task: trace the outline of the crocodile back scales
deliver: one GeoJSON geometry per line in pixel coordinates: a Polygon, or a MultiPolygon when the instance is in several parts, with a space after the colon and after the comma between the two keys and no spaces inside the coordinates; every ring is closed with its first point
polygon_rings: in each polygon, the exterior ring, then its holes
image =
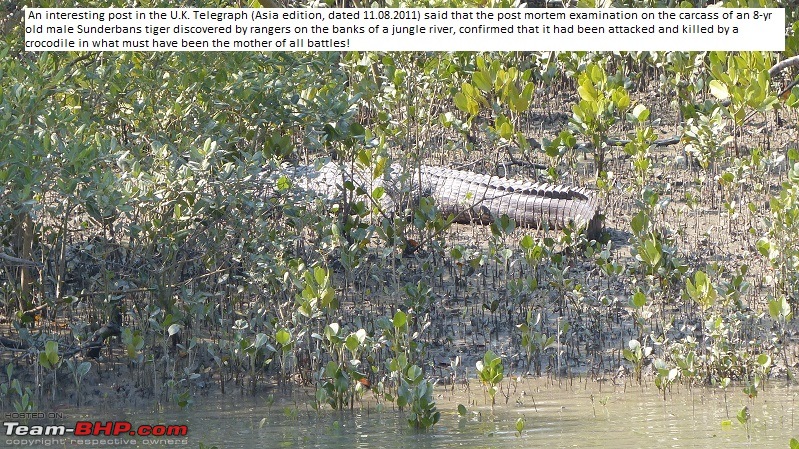
{"type": "Polygon", "coordinates": [[[403,195],[417,202],[419,194],[432,197],[444,216],[453,214],[458,222],[487,222],[504,214],[515,220],[518,226],[536,228],[561,229],[572,223],[576,228],[587,229],[589,236],[594,239],[601,229],[598,199],[592,191],[582,188],[517,180],[434,166],[423,165],[417,170],[408,170],[397,164],[390,165],[380,177],[373,178],[368,170],[354,169],[331,161],[320,166],[304,165],[283,168],[282,172],[298,187],[329,200],[334,200],[340,197],[344,191],[343,184],[351,181],[355,187],[371,193],[376,187],[383,187],[386,193],[380,200],[381,207],[388,212],[393,212],[403,195]]]}

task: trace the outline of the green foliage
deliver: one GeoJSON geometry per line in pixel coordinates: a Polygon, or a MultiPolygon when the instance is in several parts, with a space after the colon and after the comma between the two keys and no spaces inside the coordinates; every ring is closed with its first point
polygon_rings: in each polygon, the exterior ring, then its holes
{"type": "Polygon", "coordinates": [[[790,305],[785,297],[780,297],[769,301],[768,306],[769,314],[773,319],[787,321],[791,319],[792,313],[790,305]]]}
{"type": "Polygon", "coordinates": [[[279,328],[275,334],[276,350],[279,356],[278,360],[280,364],[281,376],[284,380],[287,376],[287,361],[292,352],[293,349],[296,342],[295,338],[289,330],[285,328],[279,328]]]}
{"type": "Polygon", "coordinates": [[[45,346],[45,350],[39,352],[39,363],[45,368],[50,370],[54,370],[60,365],[61,359],[58,353],[58,342],[51,340],[46,342],[45,346]]]}
{"type": "Polygon", "coordinates": [[[339,364],[331,360],[326,365],[324,371],[325,380],[322,383],[322,389],[318,390],[317,395],[317,400],[324,398],[333,409],[343,409],[348,403],[348,394],[351,384],[351,379],[349,375],[342,364],[339,364]]]}
{"type": "MultiPolygon", "coordinates": [[[[530,106],[535,88],[535,84],[530,81],[531,71],[520,72],[516,67],[503,67],[500,60],[490,60],[483,56],[479,56],[476,61],[477,69],[472,75],[472,82],[461,84],[461,91],[456,93],[453,99],[457,108],[468,114],[471,121],[479,112],[481,106],[495,110],[507,109],[510,113],[520,113],[526,111],[530,106]]],[[[498,115],[494,130],[500,137],[510,140],[514,133],[513,126],[505,115],[498,115]]]]}
{"type": "Polygon", "coordinates": [[[519,244],[524,253],[525,260],[531,268],[536,268],[541,262],[545,254],[545,247],[534,239],[531,235],[526,235],[521,239],[519,244]]]}
{"type": "MultiPolygon", "coordinates": [[[[632,218],[630,226],[632,231],[630,252],[634,259],[634,263],[628,266],[628,271],[637,276],[636,283],[642,286],[638,288],[645,296],[652,297],[658,296],[668,298],[676,285],[681,282],[682,278],[688,267],[678,255],[677,236],[671,233],[667,227],[660,228],[656,226],[654,218],[668,205],[668,200],[662,199],[659,194],[648,188],[644,188],[642,192],[639,212],[632,218]]],[[[636,321],[640,322],[641,314],[638,313],[636,321]]]]}
{"type": "Polygon", "coordinates": [[[606,140],[609,130],[631,105],[631,99],[624,85],[624,80],[619,77],[609,77],[603,67],[597,64],[589,64],[577,79],[578,86],[577,91],[580,97],[580,102],[572,107],[573,114],[571,125],[575,131],[585,136],[591,143],[593,148],[597,174],[603,173],[606,148],[606,140]]]}
{"type": "Polygon", "coordinates": [[[6,380],[0,384],[0,403],[3,404],[4,408],[10,410],[12,407],[5,407],[10,399],[14,412],[31,412],[36,410],[36,405],[34,401],[34,394],[29,387],[24,387],[18,378],[15,378],[15,369],[13,363],[6,363],[5,368],[6,380]]]}
{"type": "Polygon", "coordinates": [[[642,371],[644,363],[652,354],[652,347],[648,346],[643,346],[638,340],[634,339],[628,342],[628,347],[623,350],[623,357],[633,364],[635,377],[640,383],[642,371]]]}
{"type": "Polygon", "coordinates": [[[504,376],[504,365],[500,356],[496,355],[493,351],[489,350],[484,355],[483,359],[477,362],[476,366],[478,377],[485,387],[491,399],[492,411],[495,403],[495,396],[498,391],[498,386],[504,376]]]}
{"type": "Polygon", "coordinates": [[[694,279],[693,283],[690,279],[686,279],[686,285],[685,292],[687,297],[696,302],[701,306],[703,310],[706,310],[713,306],[717,295],[716,289],[704,271],[697,271],[694,275],[694,279]]]}
{"type": "Polygon", "coordinates": [[[646,295],[641,291],[639,290],[634,294],[631,300],[631,304],[635,307],[637,308],[641,308],[645,306],[647,301],[646,295]]]}
{"type": "Polygon", "coordinates": [[[440,420],[440,414],[433,399],[433,383],[425,378],[421,368],[409,362],[405,354],[401,353],[389,361],[387,365],[393,379],[397,381],[397,387],[394,395],[385,393],[386,400],[395,401],[400,410],[407,408],[409,413],[408,422],[411,427],[418,430],[428,430],[440,420]]]}
{"type": "Polygon", "coordinates": [[[777,107],[777,98],[771,91],[769,84],[770,78],[768,71],[772,60],[763,52],[743,52],[739,54],[726,54],[722,52],[711,52],[709,56],[710,62],[710,71],[714,78],[709,84],[710,93],[720,100],[730,100],[729,112],[735,122],[736,126],[741,126],[746,116],[746,109],[750,108],[759,112],[767,112],[777,107]]]}
{"type": "Polygon", "coordinates": [[[649,176],[652,166],[649,151],[653,143],[656,139],[656,134],[652,127],[644,125],[650,115],[650,111],[643,104],[637,104],[628,115],[628,120],[636,125],[635,132],[629,133],[630,141],[624,147],[624,152],[632,157],[631,162],[633,168],[636,175],[636,182],[639,188],[643,188],[649,176]]]}
{"type": "Polygon", "coordinates": [[[679,377],[681,373],[680,368],[670,366],[662,359],[657,359],[652,362],[655,369],[655,386],[662,392],[664,401],[666,398],[666,393],[670,390],[671,386],[679,377]]]}
{"type": "Polygon", "coordinates": [[[533,314],[532,309],[527,312],[526,322],[516,325],[521,335],[521,344],[526,353],[528,371],[533,364],[536,375],[541,375],[541,365],[540,356],[542,352],[554,346],[555,340],[554,336],[549,336],[540,330],[543,326],[541,313],[533,314]]]}
{"type": "Polygon", "coordinates": [[[747,437],[749,437],[750,427],[751,423],[750,422],[752,417],[747,406],[743,406],[736,415],[736,418],[739,423],[744,426],[747,433],[747,437]]]}
{"type": "Polygon", "coordinates": [[[667,73],[666,82],[661,85],[665,88],[676,90],[672,103],[683,119],[695,118],[698,111],[704,110],[707,103],[701,105],[697,104],[697,98],[702,94],[706,84],[704,73],[706,53],[702,52],[667,52],[664,56],[664,69],[667,73]]]}
{"type": "Polygon", "coordinates": [[[85,375],[90,371],[91,367],[91,363],[87,361],[82,362],[78,363],[72,359],[70,359],[65,362],[72,373],[78,392],[80,391],[79,388],[85,375]]]}
{"type": "Polygon", "coordinates": [[[338,306],[335,296],[335,292],[331,285],[331,280],[329,272],[322,267],[317,266],[310,270],[305,271],[303,276],[304,280],[304,287],[301,293],[297,296],[298,310],[301,314],[307,317],[317,316],[320,312],[320,309],[336,309],[338,306]]]}
{"type": "Polygon", "coordinates": [[[702,169],[708,169],[712,164],[717,162],[725,153],[726,146],[730,144],[733,140],[732,136],[725,132],[726,126],[721,109],[714,109],[709,115],[701,114],[694,118],[689,119],[687,123],[687,127],[683,135],[683,141],[686,142],[685,151],[694,158],[702,169]]]}
{"type": "Polygon", "coordinates": [[[769,263],[773,271],[772,279],[779,293],[787,298],[793,309],[797,307],[799,300],[799,248],[796,244],[799,239],[799,197],[799,162],[794,155],[787,179],[783,184],[779,194],[770,198],[769,203],[770,216],[766,223],[768,227],[767,233],[757,241],[756,246],[758,251],[769,263]]]}
{"type": "Polygon", "coordinates": [[[559,175],[555,169],[555,166],[559,165],[565,157],[571,167],[576,164],[576,155],[577,139],[570,130],[563,130],[558,134],[556,138],[552,140],[544,139],[542,147],[545,153],[552,161],[552,167],[546,171],[552,181],[558,181],[559,175]]]}
{"type": "Polygon", "coordinates": [[[406,295],[406,304],[407,308],[422,313],[428,312],[433,305],[435,300],[431,287],[425,281],[420,281],[415,284],[408,283],[403,287],[406,295]]]}
{"type": "Polygon", "coordinates": [[[135,361],[141,363],[143,356],[140,352],[144,346],[144,340],[138,331],[133,331],[127,327],[122,330],[122,340],[128,357],[131,361],[135,361]]]}
{"type": "Polygon", "coordinates": [[[433,399],[433,383],[423,378],[422,370],[417,365],[412,365],[407,368],[404,376],[400,379],[400,386],[398,390],[397,403],[401,408],[409,404],[409,415],[408,422],[411,427],[422,430],[427,430],[437,423],[440,419],[440,414],[433,399]]]}
{"type": "Polygon", "coordinates": [[[526,424],[526,420],[523,416],[518,418],[517,419],[515,424],[516,434],[517,437],[521,437],[522,433],[525,428],[526,424]]]}

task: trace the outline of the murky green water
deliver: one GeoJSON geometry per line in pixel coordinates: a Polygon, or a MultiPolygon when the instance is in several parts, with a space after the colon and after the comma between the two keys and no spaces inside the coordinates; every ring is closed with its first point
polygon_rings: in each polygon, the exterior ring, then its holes
{"type": "MultiPolygon", "coordinates": [[[[643,390],[637,386],[620,387],[592,382],[567,386],[550,385],[542,380],[520,382],[510,393],[508,404],[503,396],[492,415],[478,383],[472,381],[470,394],[460,385],[453,394],[441,386],[437,404],[442,413],[441,421],[428,433],[413,432],[407,425],[405,413],[387,408],[379,412],[373,400],[352,411],[312,410],[310,392],[299,392],[279,398],[269,407],[265,398],[243,397],[237,394],[220,397],[200,397],[189,409],[160,411],[66,410],[64,420],[51,420],[57,424],[70,424],[74,418],[98,421],[127,419],[135,426],[145,424],[187,424],[189,432],[185,440],[173,445],[159,443],[158,447],[199,447],[200,443],[225,448],[442,448],[446,447],[485,448],[575,447],[586,448],[730,448],[741,447],[764,448],[788,448],[790,438],[799,436],[795,418],[798,390],[770,384],[753,402],[737,387],[729,387],[726,400],[721,391],[701,388],[675,390],[665,401],[654,388],[643,390]],[[748,430],[735,418],[742,406],[747,406],[751,417],[748,430]],[[520,437],[515,432],[515,421],[522,416],[527,421],[520,437]],[[458,416],[457,404],[467,405],[467,416],[458,416]]],[[[114,447],[150,447],[152,440],[139,437],[137,444],[120,444],[114,447]]],[[[51,446],[28,444],[28,447],[55,447],[51,446]]]]}

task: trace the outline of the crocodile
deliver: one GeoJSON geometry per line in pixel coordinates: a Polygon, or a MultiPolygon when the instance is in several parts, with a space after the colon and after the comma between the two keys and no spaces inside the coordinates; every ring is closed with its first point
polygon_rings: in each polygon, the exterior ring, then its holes
{"type": "Polygon", "coordinates": [[[601,231],[602,225],[597,196],[588,189],[569,186],[530,182],[434,166],[420,166],[421,180],[425,194],[433,198],[444,216],[455,214],[457,222],[486,221],[504,215],[516,221],[517,225],[532,228],[563,229],[571,224],[578,229],[585,229],[590,238],[596,238],[601,231]]]}
{"type": "Polygon", "coordinates": [[[602,224],[597,195],[585,188],[525,181],[436,166],[422,165],[416,169],[405,169],[398,164],[391,164],[380,177],[373,179],[368,171],[347,168],[334,162],[319,165],[301,165],[293,167],[284,167],[284,173],[300,188],[330,200],[340,197],[344,183],[349,182],[366,192],[371,192],[379,186],[386,192],[379,200],[382,210],[395,213],[398,204],[413,204],[422,196],[432,197],[443,216],[453,215],[456,222],[465,223],[477,222],[486,223],[504,214],[515,220],[518,226],[541,229],[563,229],[572,224],[576,229],[584,229],[590,238],[596,238],[602,230],[602,224]],[[407,203],[401,198],[410,198],[407,203]]]}

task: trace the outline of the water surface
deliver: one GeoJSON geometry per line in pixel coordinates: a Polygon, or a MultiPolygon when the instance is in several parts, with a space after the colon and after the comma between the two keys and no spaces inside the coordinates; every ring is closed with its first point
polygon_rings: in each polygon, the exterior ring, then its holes
{"type": "MultiPolygon", "coordinates": [[[[656,389],[637,386],[616,386],[594,382],[553,384],[544,379],[518,381],[503,381],[512,386],[507,400],[499,396],[493,413],[478,382],[472,381],[469,386],[437,387],[437,403],[442,420],[429,432],[415,432],[408,427],[406,413],[393,409],[390,404],[378,405],[369,391],[354,410],[336,411],[326,406],[317,411],[312,408],[312,391],[272,392],[273,404],[267,395],[256,397],[233,394],[199,397],[184,411],[170,406],[157,410],[121,410],[108,407],[101,409],[68,409],[63,420],[54,420],[55,424],[69,424],[73,419],[100,420],[126,419],[135,426],[143,424],[187,424],[189,431],[185,444],[157,445],[161,447],[199,447],[199,443],[220,448],[450,448],[528,448],[532,447],[575,448],[788,448],[791,437],[799,437],[794,420],[797,389],[771,384],[753,400],[744,395],[740,387],[729,387],[726,396],[719,389],[678,387],[664,398],[656,389]],[[747,406],[751,417],[748,428],[737,421],[736,415],[743,406],[747,406]],[[519,436],[514,427],[519,417],[525,417],[525,428],[519,436]],[[459,403],[467,406],[467,414],[461,417],[457,411],[459,403]]],[[[139,438],[135,444],[120,444],[114,447],[150,447],[153,440],[139,438]]]]}

